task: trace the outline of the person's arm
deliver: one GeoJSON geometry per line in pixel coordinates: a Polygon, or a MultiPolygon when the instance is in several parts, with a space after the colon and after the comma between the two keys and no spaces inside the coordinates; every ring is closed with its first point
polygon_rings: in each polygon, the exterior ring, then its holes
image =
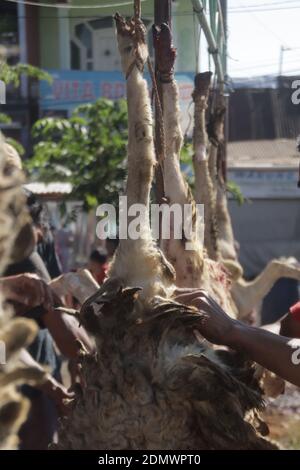
{"type": "Polygon", "coordinates": [[[43,315],[43,322],[48,329],[61,353],[69,359],[78,359],[79,346],[78,345],[78,340],[81,342],[88,352],[93,352],[93,343],[82,326],[80,327],[77,319],[67,314],[52,309],[43,315]]]}
{"type": "MultiPolygon", "coordinates": [[[[68,409],[66,404],[63,400],[69,400],[74,398],[74,393],[68,392],[66,388],[53,377],[48,373],[45,374],[45,379],[42,384],[34,386],[38,389],[44,392],[47,396],[53,400],[60,414],[63,415],[68,413],[68,409]]],[[[22,349],[19,357],[20,362],[27,367],[34,368],[42,372],[44,370],[42,366],[37,362],[33,358],[27,350],[22,349]]]]}
{"type": "Polygon", "coordinates": [[[49,286],[35,275],[31,274],[23,274],[19,275],[0,278],[0,287],[6,299],[18,302],[31,308],[42,306],[45,312],[42,316],[42,320],[44,324],[48,329],[62,354],[71,359],[76,359],[78,356],[78,345],[77,340],[80,340],[89,352],[93,352],[93,347],[92,342],[85,331],[83,327],[79,327],[79,323],[76,319],[65,314],[54,310],[54,305],[57,301],[56,297],[49,286]]]}
{"type": "Polygon", "coordinates": [[[267,369],[273,372],[284,379],[300,387],[300,339],[293,339],[271,333],[271,332],[258,328],[250,327],[238,322],[234,325],[230,341],[228,345],[232,348],[245,353],[252,359],[267,369]]]}
{"type": "Polygon", "coordinates": [[[35,274],[27,273],[5,277],[0,278],[0,288],[4,296],[7,300],[14,301],[31,308],[42,306],[46,309],[50,309],[54,303],[54,296],[51,290],[43,280],[42,280],[35,274]]]}
{"type": "Polygon", "coordinates": [[[195,306],[203,314],[203,318],[199,325],[199,330],[202,335],[212,343],[224,345],[246,354],[254,361],[295,385],[300,386],[300,340],[277,335],[259,328],[252,327],[230,318],[216,302],[203,291],[190,291],[180,292],[176,300],[180,302],[195,306]]]}

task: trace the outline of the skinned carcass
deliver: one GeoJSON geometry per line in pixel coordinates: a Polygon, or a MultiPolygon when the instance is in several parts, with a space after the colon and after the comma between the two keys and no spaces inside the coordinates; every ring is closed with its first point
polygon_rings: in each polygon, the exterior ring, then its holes
{"type": "MultiPolygon", "coordinates": [[[[223,118],[225,109],[221,102],[217,106],[214,118],[214,126],[210,128],[211,143],[209,143],[206,127],[206,115],[212,74],[208,72],[196,74],[193,98],[195,107],[194,112],[194,154],[193,161],[195,176],[195,199],[197,203],[204,205],[204,220],[205,224],[204,239],[205,251],[196,237],[193,241],[193,250],[185,250],[185,240],[178,240],[172,237],[168,240],[162,240],[162,247],[164,252],[173,265],[176,271],[176,284],[180,287],[198,287],[205,288],[230,315],[239,317],[242,312],[241,306],[244,301],[242,295],[237,307],[233,298],[231,281],[232,271],[221,261],[216,213],[217,199],[213,181],[216,177],[213,170],[217,163],[218,142],[223,134],[223,118]]],[[[166,155],[164,163],[164,176],[165,192],[169,203],[184,206],[184,204],[196,204],[185,180],[180,167],[180,152],[182,144],[182,136],[179,121],[179,107],[178,88],[173,76],[174,63],[176,52],[172,46],[170,27],[162,25],[160,30],[155,29],[155,41],[157,52],[159,77],[161,81],[164,115],[166,146],[166,155]]],[[[269,380],[269,372],[257,367],[256,377],[265,377],[261,382],[264,392],[273,395],[281,393],[284,388],[284,381],[278,378],[269,380]]],[[[226,221],[229,216],[223,209],[222,217],[218,214],[223,236],[222,251],[226,247],[229,258],[233,258],[235,253],[234,248],[230,251],[233,234],[231,228],[226,221]]],[[[231,260],[230,268],[236,265],[231,260]]],[[[262,288],[265,283],[261,282],[262,288]]]]}
{"type": "MultiPolygon", "coordinates": [[[[210,240],[210,235],[214,234],[214,241],[207,248],[207,253],[199,236],[200,229],[197,225],[195,200],[180,168],[180,154],[183,140],[180,126],[179,101],[178,87],[173,75],[176,52],[172,45],[171,33],[168,25],[162,24],[160,30],[155,29],[155,45],[157,52],[159,77],[161,82],[163,111],[165,130],[166,153],[163,170],[165,195],[169,205],[176,205],[180,207],[183,214],[185,205],[192,207],[192,239],[186,240],[184,233],[179,240],[174,235],[174,228],[171,223],[171,235],[169,239],[162,239],[161,244],[162,250],[175,269],[176,273],[176,285],[181,288],[185,287],[192,288],[205,288],[225,310],[234,317],[238,314],[230,293],[230,279],[222,265],[215,260],[216,246],[216,234],[214,226],[208,224],[208,217],[205,216],[205,240],[210,240]],[[185,249],[188,240],[189,249],[185,249]],[[209,258],[209,252],[214,258],[209,258]]],[[[203,163],[207,165],[207,161],[201,157],[206,151],[199,138],[200,129],[195,132],[194,140],[195,148],[195,157],[201,166],[201,172],[203,163]]],[[[206,194],[205,199],[196,203],[206,204],[212,195],[213,189],[211,184],[211,195],[209,195],[209,188],[205,187],[206,194]]],[[[196,113],[202,113],[197,101],[196,113]]],[[[205,206],[205,214],[209,212],[210,206],[205,206]]],[[[209,181],[209,174],[207,170],[207,177],[209,181]]],[[[196,175],[200,175],[198,169],[196,175]]],[[[213,213],[213,207],[209,213],[213,213]]]]}
{"type": "Polygon", "coordinates": [[[238,309],[240,318],[246,318],[249,313],[262,302],[267,295],[278,280],[282,278],[288,278],[300,281],[300,264],[293,258],[282,258],[270,261],[262,272],[252,281],[246,281],[242,276],[232,282],[231,292],[238,309]]]}
{"type": "Polygon", "coordinates": [[[129,204],[146,204],[147,212],[139,219],[142,236],[137,240],[121,239],[107,280],[98,292],[83,304],[80,314],[80,321],[95,338],[98,353],[92,357],[82,350],[81,355],[83,388],[77,391],[75,403],[69,417],[61,422],[58,449],[270,449],[275,447],[259,435],[246,416],[253,415],[253,410],[261,408],[261,396],[253,381],[251,369],[244,364],[238,364],[232,355],[226,352],[215,352],[205,341],[199,342],[193,332],[204,318],[195,310],[170,300],[175,287],[173,270],[152,240],[149,219],[149,194],[155,165],[151,108],[147,86],[142,74],[148,56],[145,27],[138,19],[127,21],[116,15],[119,48],[127,84],[129,126],[127,195],[129,204]]]}
{"type": "MultiPolygon", "coordinates": [[[[250,312],[259,305],[275,284],[281,278],[290,278],[300,281],[300,266],[294,258],[281,258],[270,261],[264,270],[252,281],[246,281],[243,277],[243,269],[238,259],[235,243],[234,235],[230,213],[229,214],[226,185],[223,180],[221,172],[217,170],[217,159],[218,149],[223,145],[224,137],[224,127],[225,105],[221,100],[211,118],[208,128],[209,139],[211,144],[209,159],[209,166],[214,189],[214,198],[216,201],[216,220],[218,235],[217,241],[221,260],[224,265],[231,275],[232,279],[231,293],[238,310],[238,317],[242,319],[247,317],[250,312]]],[[[195,186],[197,191],[198,182],[195,178],[195,186]]]]}
{"type": "Polygon", "coordinates": [[[195,199],[198,204],[204,204],[204,219],[205,223],[204,244],[207,250],[208,255],[211,259],[220,260],[220,256],[218,242],[218,229],[216,221],[216,201],[214,189],[209,166],[209,143],[206,128],[206,112],[208,105],[208,101],[212,72],[204,72],[196,75],[195,80],[195,86],[193,94],[194,106],[194,154],[193,161],[195,180],[195,199]]]}

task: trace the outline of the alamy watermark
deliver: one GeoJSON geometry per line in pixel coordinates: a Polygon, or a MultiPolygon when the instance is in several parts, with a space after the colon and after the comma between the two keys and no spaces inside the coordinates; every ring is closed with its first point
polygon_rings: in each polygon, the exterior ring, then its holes
{"type": "Polygon", "coordinates": [[[299,341],[296,339],[291,339],[288,344],[295,351],[292,353],[291,360],[292,364],[295,365],[300,365],[300,348],[299,341]]]}
{"type": "Polygon", "coordinates": [[[5,365],[6,363],[6,346],[4,341],[0,341],[0,365],[5,365]]]}
{"type": "Polygon", "coordinates": [[[118,225],[119,229],[118,235],[121,240],[127,239],[136,240],[145,238],[149,238],[149,232],[145,228],[150,220],[152,238],[155,240],[169,240],[173,239],[178,240],[184,240],[186,250],[191,250],[196,240],[203,244],[204,238],[204,204],[198,204],[151,204],[149,208],[142,204],[136,204],[128,205],[127,195],[119,197],[119,207],[118,214],[114,205],[110,204],[101,204],[96,211],[96,215],[101,218],[96,227],[96,234],[99,239],[104,239],[110,236],[111,228],[118,225]]]}
{"type": "Polygon", "coordinates": [[[6,85],[1,79],[0,82],[0,104],[6,104],[6,85]]]}
{"type": "Polygon", "coordinates": [[[292,89],[296,90],[292,93],[291,99],[293,104],[295,105],[299,105],[300,103],[300,80],[294,80],[292,83],[292,89]]]}

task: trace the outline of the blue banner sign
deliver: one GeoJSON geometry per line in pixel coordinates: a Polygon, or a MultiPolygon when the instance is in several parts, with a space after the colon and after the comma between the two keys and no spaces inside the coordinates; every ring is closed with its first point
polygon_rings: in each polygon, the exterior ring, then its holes
{"type": "MultiPolygon", "coordinates": [[[[54,80],[51,84],[43,81],[40,86],[40,103],[41,113],[45,115],[52,112],[63,112],[68,115],[75,107],[83,103],[92,102],[101,97],[114,100],[126,97],[126,85],[124,75],[120,72],[73,71],[47,70],[54,80]]],[[[192,131],[190,106],[192,102],[192,93],[194,85],[194,73],[178,73],[176,79],[179,87],[181,114],[181,120],[182,128],[185,133],[189,127],[189,135],[192,131]]],[[[148,81],[151,88],[149,75],[145,74],[145,77],[148,81]]]]}

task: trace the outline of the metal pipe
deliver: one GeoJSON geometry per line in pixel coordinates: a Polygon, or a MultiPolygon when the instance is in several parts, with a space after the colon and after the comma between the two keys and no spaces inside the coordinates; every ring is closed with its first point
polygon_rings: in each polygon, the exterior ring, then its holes
{"type": "Polygon", "coordinates": [[[155,0],[154,5],[154,23],[159,26],[163,23],[168,23],[171,28],[171,22],[172,18],[171,11],[171,1],[169,0],[155,0]]]}
{"type": "MultiPolygon", "coordinates": [[[[26,6],[22,3],[18,3],[17,7],[18,17],[19,44],[20,50],[20,62],[25,64],[29,61],[27,59],[28,57],[27,44],[28,44],[27,40],[26,21],[26,6]]],[[[28,97],[28,79],[25,75],[21,75],[20,86],[21,94],[22,98],[27,99],[28,97]]]]}
{"type": "Polygon", "coordinates": [[[209,48],[209,52],[213,57],[214,62],[216,70],[217,78],[219,85],[222,94],[224,90],[224,75],[220,53],[218,49],[216,41],[214,37],[206,16],[204,6],[202,0],[191,0],[195,14],[197,15],[200,25],[205,35],[209,48]]]}

